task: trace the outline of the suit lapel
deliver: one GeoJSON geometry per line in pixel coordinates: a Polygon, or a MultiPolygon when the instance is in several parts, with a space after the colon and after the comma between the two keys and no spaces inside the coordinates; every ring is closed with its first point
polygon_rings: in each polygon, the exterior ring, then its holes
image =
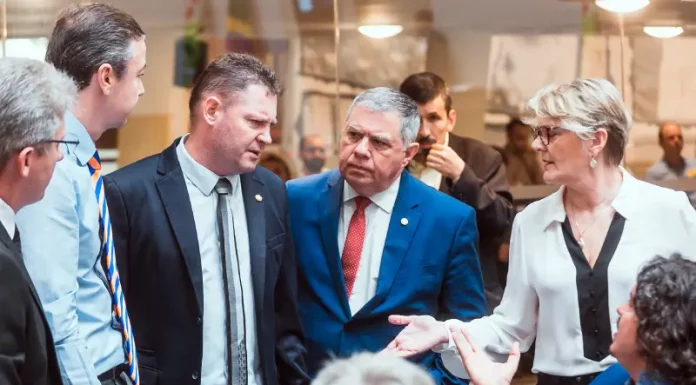
{"type": "Polygon", "coordinates": [[[421,214],[418,205],[417,197],[412,187],[415,180],[409,173],[403,172],[397,197],[391,217],[383,251],[375,296],[357,313],[356,317],[367,314],[384,301],[392,286],[398,271],[406,255],[419,223],[421,214]]]}
{"type": "Polygon", "coordinates": [[[351,313],[345,287],[345,283],[339,251],[338,244],[338,229],[340,210],[342,203],[344,179],[340,175],[339,171],[333,171],[329,177],[326,189],[322,191],[318,201],[319,207],[322,244],[334,287],[334,290],[339,300],[340,308],[338,314],[342,314],[346,320],[350,318],[351,313]]]}
{"type": "Polygon", "coordinates": [[[199,309],[202,315],[203,309],[203,294],[202,273],[200,252],[192,209],[182,170],[177,158],[176,151],[179,140],[163,152],[158,171],[162,176],[155,182],[169,222],[185,261],[192,284],[199,309]]]}
{"type": "MultiPolygon", "coordinates": [[[[255,306],[258,312],[262,310],[264,302],[266,250],[266,228],[264,204],[263,199],[264,185],[257,177],[256,172],[245,174],[240,176],[247,223],[252,279],[254,290],[255,306]]],[[[259,319],[263,319],[260,315],[259,319]]]]}

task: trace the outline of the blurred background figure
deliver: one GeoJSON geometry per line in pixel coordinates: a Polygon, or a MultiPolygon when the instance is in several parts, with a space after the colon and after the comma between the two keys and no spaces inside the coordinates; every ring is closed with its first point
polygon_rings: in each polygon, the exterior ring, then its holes
{"type": "Polygon", "coordinates": [[[431,377],[420,367],[403,359],[389,355],[381,355],[370,353],[360,353],[349,358],[339,359],[329,363],[326,367],[319,372],[312,385],[435,385],[431,377]]]}
{"type": "Polygon", "coordinates": [[[326,162],[326,145],[320,135],[312,134],[303,137],[300,141],[300,148],[299,150],[303,168],[300,176],[306,176],[320,173],[327,170],[324,166],[326,162]]]}
{"type": "MultiPolygon", "coordinates": [[[[658,133],[659,144],[663,151],[663,157],[650,167],[646,173],[645,179],[650,182],[657,182],[669,180],[687,179],[696,176],[696,159],[682,156],[684,141],[681,126],[675,123],[665,123],[661,127],[658,133]]],[[[691,192],[689,196],[691,204],[696,208],[696,192],[691,192]]]]}
{"type": "Polygon", "coordinates": [[[520,185],[535,185],[544,184],[543,177],[543,173],[538,155],[531,145],[532,141],[532,128],[516,118],[511,120],[506,127],[507,142],[502,151],[507,173],[508,180],[511,186],[520,185]]]}
{"type": "Polygon", "coordinates": [[[266,150],[261,154],[258,165],[264,167],[275,174],[285,182],[294,178],[294,173],[291,168],[290,163],[280,151],[266,150]]]}

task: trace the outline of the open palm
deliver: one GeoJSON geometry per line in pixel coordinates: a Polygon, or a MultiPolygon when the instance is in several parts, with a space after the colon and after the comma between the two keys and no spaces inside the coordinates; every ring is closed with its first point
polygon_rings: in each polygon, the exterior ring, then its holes
{"type": "Polygon", "coordinates": [[[406,326],[388,346],[383,352],[394,354],[400,357],[409,357],[428,350],[440,343],[448,341],[449,336],[443,323],[439,322],[430,316],[407,316],[393,315],[389,317],[389,322],[395,325],[404,325],[406,326]]]}
{"type": "Polygon", "coordinates": [[[518,343],[514,343],[506,363],[498,363],[492,362],[486,354],[479,349],[464,329],[458,331],[452,331],[454,341],[473,385],[509,385],[519,365],[520,355],[518,343]]]}

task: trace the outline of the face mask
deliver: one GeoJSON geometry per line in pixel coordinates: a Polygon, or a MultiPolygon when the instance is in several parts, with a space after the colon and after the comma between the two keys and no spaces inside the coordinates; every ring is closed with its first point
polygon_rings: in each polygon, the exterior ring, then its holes
{"type": "Polygon", "coordinates": [[[309,158],[304,160],[305,167],[306,167],[309,172],[314,173],[320,173],[326,161],[320,158],[309,158]]]}

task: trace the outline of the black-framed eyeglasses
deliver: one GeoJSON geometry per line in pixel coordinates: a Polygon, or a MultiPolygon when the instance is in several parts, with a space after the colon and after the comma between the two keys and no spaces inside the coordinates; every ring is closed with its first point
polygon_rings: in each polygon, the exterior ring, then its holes
{"type": "Polygon", "coordinates": [[[544,146],[548,146],[552,138],[558,135],[558,130],[563,130],[563,128],[559,126],[551,126],[545,125],[547,126],[539,126],[533,127],[533,140],[539,138],[541,142],[544,146]]]}
{"type": "Polygon", "coordinates": [[[67,153],[73,153],[77,147],[80,143],[80,141],[78,140],[58,140],[52,139],[50,140],[44,140],[39,143],[44,144],[50,144],[55,143],[59,145],[64,145],[67,153]]]}

